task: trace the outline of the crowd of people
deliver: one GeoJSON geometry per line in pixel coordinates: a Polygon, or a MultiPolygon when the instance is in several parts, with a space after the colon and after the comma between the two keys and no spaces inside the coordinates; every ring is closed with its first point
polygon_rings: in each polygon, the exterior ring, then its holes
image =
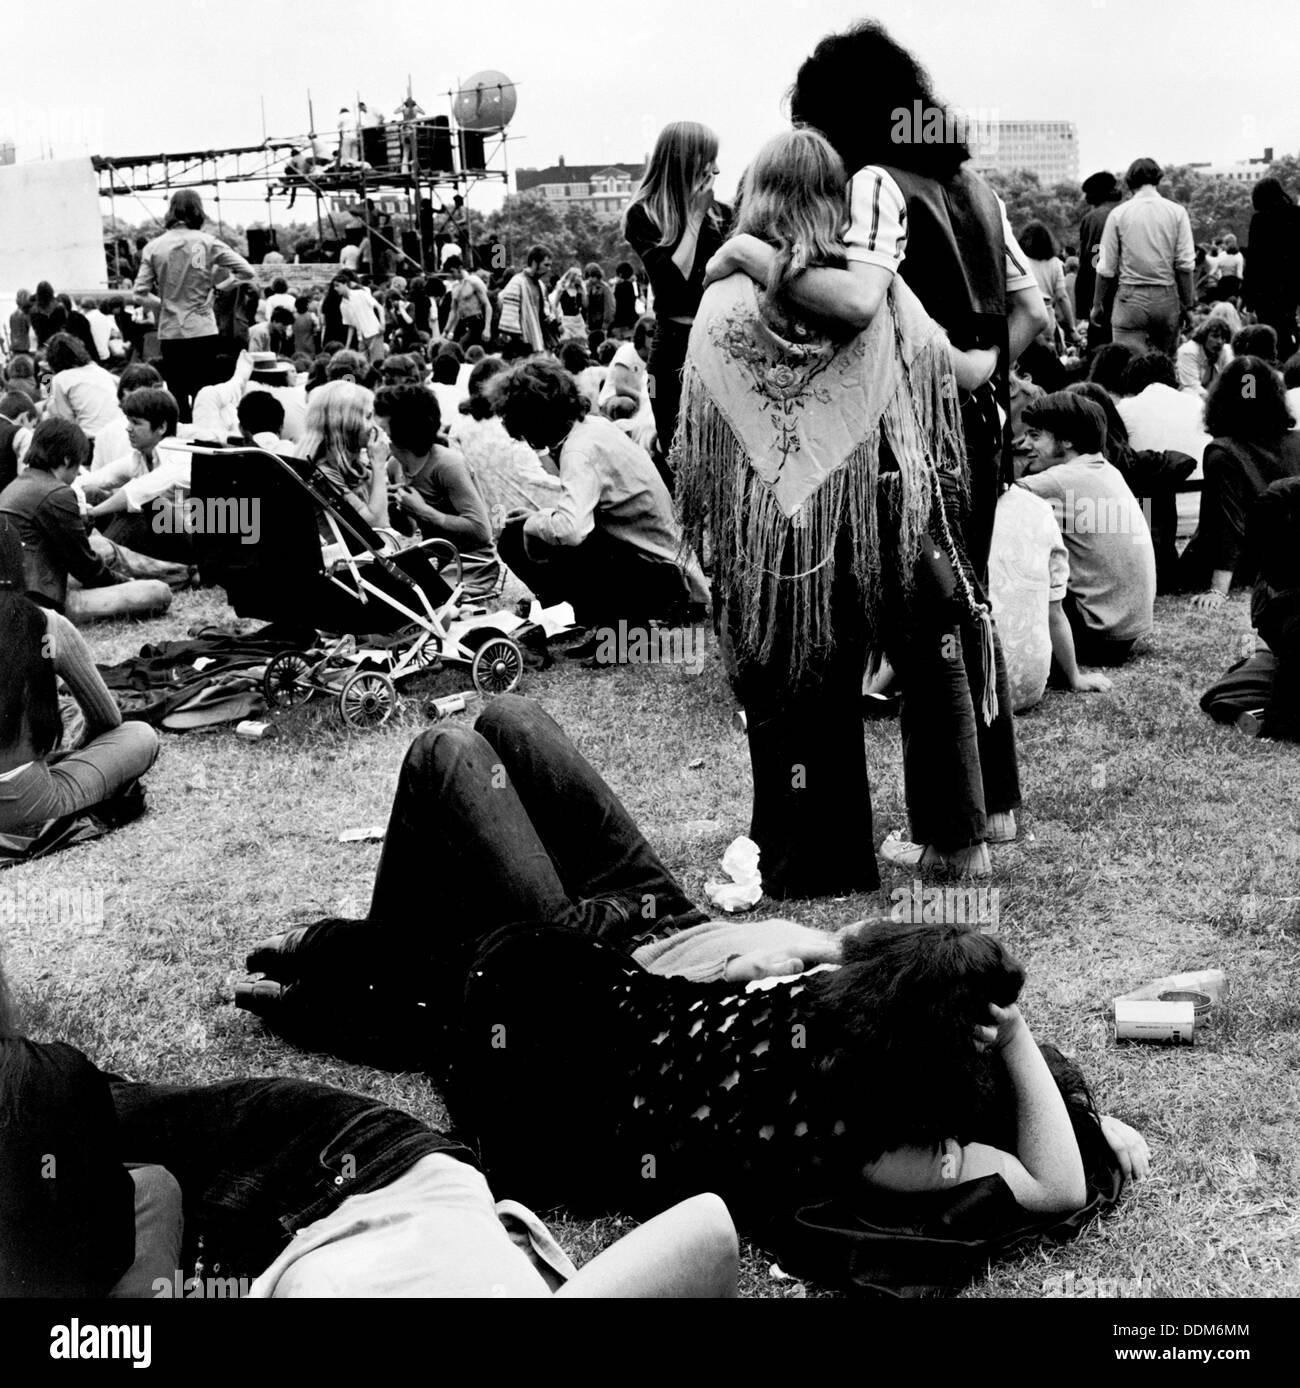
{"type": "MultiPolygon", "coordinates": [[[[791,128],[754,151],[731,204],[716,197],[718,138],[691,120],[662,130],[623,225],[640,266],[560,265],[544,244],[488,276],[454,245],[433,275],[376,277],[347,253],[319,302],[276,278],[263,299],[249,263],[207,232],[196,193],[175,194],[162,233],[144,248],[135,293],[157,322],[157,362],[119,296],[76,308],[43,283],[14,310],[0,408],[0,621],[6,649],[0,745],[0,832],[87,808],[143,776],[159,750],[151,730],[121,719],[77,628],[94,617],[165,611],[173,586],[194,581],[192,537],[174,516],[190,485],[187,440],[242,443],[304,460],[394,547],[440,537],[459,550],[468,598],[493,599],[511,574],[546,606],[569,602],[583,633],[569,653],[590,663],[602,629],[712,620],[748,735],[762,888],[774,899],[838,896],[880,887],[862,716],[898,706],[909,826],[886,835],[879,856],[912,870],[990,876],[995,846],[1016,840],[1021,796],[1015,717],[1057,690],[1101,694],[1152,640],[1157,592],[1186,592],[1201,615],[1254,584],[1253,621],[1273,664],[1269,699],[1241,725],[1270,738],[1300,738],[1300,581],[1295,573],[1300,212],[1276,178],[1257,184],[1249,240],[1195,247],[1186,208],[1160,194],[1161,166],[1147,157],[1082,185],[1090,210],[1066,238],[1039,221],[1015,229],[962,141],[898,143],[894,111],[941,107],[919,62],[875,24],[824,38],[795,75],[791,128]],[[82,745],[61,753],[56,674],[86,715],[82,745]],[[1179,552],[1180,505],[1201,481],[1195,532],[1179,552]]],[[[335,1050],[379,1036],[438,1077],[473,1151],[371,1101],[287,1079],[192,1088],[115,1082],[70,1048],[29,1043],[0,992],[1,1076],[31,1138],[4,1156],[18,1289],[129,1293],[180,1259],[181,1215],[228,1206],[249,1182],[264,1193],[226,1223],[196,1214],[224,1263],[255,1275],[253,1295],[516,1293],[724,1295],[735,1288],[735,1220],[781,1252],[812,1207],[875,1212],[922,1237],[980,1185],[993,1229],[1076,1220],[1148,1170],[1145,1141],[1093,1108],[1081,1075],[1031,1036],[1016,1005],[1026,974],[999,941],[967,927],[874,922],[830,936],[785,922],[712,922],[687,897],[596,771],[536,705],[503,695],[469,729],[447,725],[418,737],[403,764],[368,918],[297,927],[253,948],[251,1006],[286,1035],[335,1050]],[[577,1274],[542,1225],[516,1198],[656,1216],[577,1274]],[[84,1132],[84,1185],[73,1204],[49,1205],[30,1168],[49,1133],[84,1132]],[[307,1192],[308,1166],[356,1121],[373,1137],[373,1158],[323,1196],[307,1192]],[[430,851],[461,865],[435,909],[412,921],[430,851]]]]}

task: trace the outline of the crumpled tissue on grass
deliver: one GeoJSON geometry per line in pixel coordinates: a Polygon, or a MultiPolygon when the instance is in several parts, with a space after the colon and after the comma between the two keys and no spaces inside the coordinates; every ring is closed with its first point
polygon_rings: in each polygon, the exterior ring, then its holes
{"type": "Polygon", "coordinates": [[[734,840],[721,859],[722,868],[732,880],[728,882],[709,881],[705,886],[705,892],[711,904],[731,913],[752,909],[762,897],[763,891],[758,865],[759,859],[759,848],[749,837],[741,836],[734,840]]]}

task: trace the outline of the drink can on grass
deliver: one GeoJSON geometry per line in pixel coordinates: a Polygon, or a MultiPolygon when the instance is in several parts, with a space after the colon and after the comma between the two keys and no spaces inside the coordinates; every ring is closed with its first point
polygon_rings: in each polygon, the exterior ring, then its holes
{"type": "Polygon", "coordinates": [[[1115,1039],[1177,1045],[1193,1045],[1195,1032],[1195,1006],[1191,1000],[1162,1001],[1117,999],[1114,1005],[1115,1039]]]}

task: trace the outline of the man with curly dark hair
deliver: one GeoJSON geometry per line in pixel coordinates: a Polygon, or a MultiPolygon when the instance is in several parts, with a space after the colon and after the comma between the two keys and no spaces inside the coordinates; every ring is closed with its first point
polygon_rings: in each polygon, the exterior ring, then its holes
{"type": "Polygon", "coordinates": [[[680,563],[681,537],[667,490],[649,455],[606,418],[589,414],[589,404],[572,376],[552,360],[537,358],[521,362],[492,382],[491,399],[509,434],[539,451],[548,451],[558,467],[563,492],[555,505],[545,510],[512,512],[498,543],[502,558],[546,605],[570,601],[580,624],[595,628],[625,619],[630,626],[684,613],[688,603],[706,602],[706,590],[697,563],[680,563]]]}

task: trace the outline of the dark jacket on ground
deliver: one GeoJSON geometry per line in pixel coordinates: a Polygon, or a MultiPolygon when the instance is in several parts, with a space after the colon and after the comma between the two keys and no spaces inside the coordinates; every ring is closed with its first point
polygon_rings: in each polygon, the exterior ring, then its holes
{"type": "Polygon", "coordinates": [[[18,531],[23,547],[28,597],[63,613],[66,602],[69,574],[87,588],[111,586],[119,581],[91,549],[74,491],[48,472],[30,468],[0,492],[0,516],[6,516],[18,531]]]}

